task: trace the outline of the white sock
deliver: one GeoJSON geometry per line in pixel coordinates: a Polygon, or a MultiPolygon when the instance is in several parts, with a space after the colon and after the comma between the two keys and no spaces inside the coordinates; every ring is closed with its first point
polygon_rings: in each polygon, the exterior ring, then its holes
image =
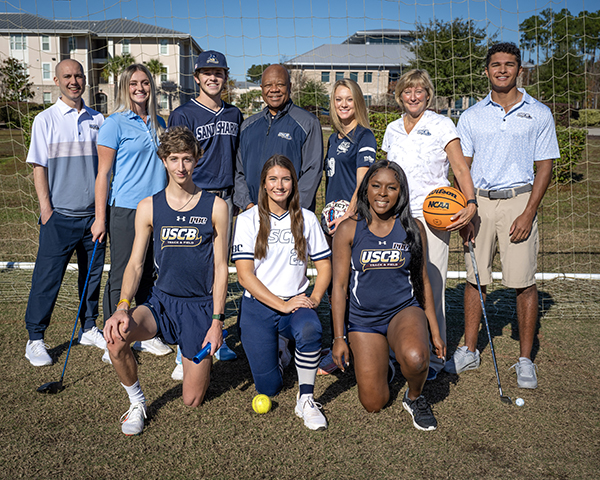
{"type": "Polygon", "coordinates": [[[138,380],[131,386],[127,386],[121,383],[121,384],[128,394],[129,398],[131,404],[138,403],[145,403],[146,400],[138,380]]]}

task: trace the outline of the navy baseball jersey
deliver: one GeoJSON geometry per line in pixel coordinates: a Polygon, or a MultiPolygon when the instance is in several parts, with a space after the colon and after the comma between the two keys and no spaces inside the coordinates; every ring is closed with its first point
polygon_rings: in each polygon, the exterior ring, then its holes
{"type": "Polygon", "coordinates": [[[333,201],[346,200],[350,202],[356,188],[356,172],[358,168],[363,167],[369,168],[376,159],[377,142],[372,131],[359,125],[349,134],[350,138],[344,137],[340,139],[337,133],[333,133],[329,138],[327,155],[325,163],[326,179],[326,204],[333,201]]]}
{"type": "Polygon", "coordinates": [[[409,304],[414,298],[409,270],[410,258],[410,247],[406,242],[407,235],[398,218],[395,222],[392,230],[386,237],[377,237],[369,230],[366,220],[362,219],[357,222],[352,248],[351,262],[350,297],[350,305],[349,312],[352,319],[352,323],[366,326],[386,324],[395,311],[404,304],[409,304]]]}
{"type": "Polygon", "coordinates": [[[192,131],[199,142],[204,152],[195,169],[193,175],[194,183],[202,189],[223,189],[234,186],[234,171],[236,154],[239,143],[239,127],[243,119],[241,112],[238,108],[223,102],[222,107],[216,112],[198,102],[195,98],[174,110],[169,117],[168,127],[177,126],[186,126],[192,131]]]}
{"type": "Polygon", "coordinates": [[[176,297],[212,298],[212,291],[214,272],[213,236],[212,213],[215,195],[203,191],[197,205],[189,211],[181,212],[171,209],[165,198],[165,189],[153,196],[154,261],[158,276],[154,286],[163,292],[176,297]],[[161,265],[169,265],[163,272],[161,265]]]}

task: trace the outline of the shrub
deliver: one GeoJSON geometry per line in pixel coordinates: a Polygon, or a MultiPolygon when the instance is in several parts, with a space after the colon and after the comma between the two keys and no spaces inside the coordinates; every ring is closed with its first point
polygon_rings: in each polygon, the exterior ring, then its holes
{"type": "Polygon", "coordinates": [[[574,125],[574,121],[578,119],[579,113],[577,109],[576,109],[574,105],[566,103],[550,103],[543,102],[551,111],[557,126],[565,127],[569,127],[574,125]]]}
{"type": "Polygon", "coordinates": [[[369,117],[370,127],[374,134],[377,141],[378,149],[377,156],[377,160],[386,158],[386,153],[380,150],[387,125],[393,121],[400,118],[401,114],[397,112],[380,113],[376,112],[370,112],[369,117]]]}
{"type": "Polygon", "coordinates": [[[596,109],[583,109],[579,111],[579,119],[571,123],[581,127],[598,126],[600,125],[600,110],[596,109]]]}
{"type": "Polygon", "coordinates": [[[573,179],[573,171],[582,158],[586,143],[587,131],[584,129],[572,128],[568,128],[557,126],[556,130],[561,158],[554,161],[553,175],[553,179],[556,183],[561,184],[570,183],[573,179]]]}
{"type": "Polygon", "coordinates": [[[13,128],[22,128],[22,119],[29,114],[37,115],[40,111],[44,110],[44,106],[35,103],[23,102],[2,102],[0,105],[0,123],[4,123],[13,128]]]}

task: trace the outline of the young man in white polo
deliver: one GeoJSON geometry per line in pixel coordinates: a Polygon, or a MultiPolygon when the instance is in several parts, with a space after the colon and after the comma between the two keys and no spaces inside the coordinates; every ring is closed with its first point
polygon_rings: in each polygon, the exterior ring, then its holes
{"type": "MultiPolygon", "coordinates": [[[[471,224],[461,232],[465,240],[472,237],[483,293],[492,281],[492,261],[497,249],[501,255],[503,285],[515,289],[520,343],[520,355],[515,367],[519,388],[537,388],[536,366],[532,362],[531,356],[538,316],[538,296],[535,281],[539,243],[538,238],[537,209],[551,180],[553,160],[560,157],[553,116],[548,108],[517,87],[517,79],[522,70],[520,50],[513,43],[497,43],[488,50],[485,72],[492,86],[490,94],[460,116],[458,130],[464,155],[470,167],[479,209],[471,224]]],[[[446,363],[445,370],[455,374],[479,367],[481,357],[476,347],[482,309],[469,251],[465,250],[467,281],[464,295],[465,345],[457,349],[452,358],[446,363]]]]}

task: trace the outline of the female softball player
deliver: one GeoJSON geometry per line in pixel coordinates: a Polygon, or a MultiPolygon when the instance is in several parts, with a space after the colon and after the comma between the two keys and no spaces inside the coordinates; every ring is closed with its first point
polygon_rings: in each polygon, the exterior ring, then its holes
{"type": "Polygon", "coordinates": [[[279,336],[295,341],[295,361],[299,384],[295,413],[304,420],[305,426],[312,430],[325,430],[328,423],[313,398],[314,385],[320,356],[322,329],[316,310],[331,279],[330,251],[318,221],[313,213],[300,207],[297,177],[292,162],[282,155],[274,155],[264,165],[261,175],[258,204],[240,215],[237,220],[234,237],[232,259],[235,263],[239,282],[245,289],[240,308],[239,323],[242,343],[250,364],[257,391],[268,396],[276,395],[281,390],[283,369],[279,353],[279,336]],[[313,260],[318,274],[311,297],[304,294],[310,282],[306,275],[308,256],[313,260]]]}
{"type": "Polygon", "coordinates": [[[334,271],[332,304],[334,327],[333,359],[342,370],[349,364],[349,345],[352,351],[360,401],[368,412],[378,412],[389,400],[388,374],[389,348],[393,350],[408,384],[403,400],[404,408],[412,415],[414,427],[421,430],[435,430],[437,422],[426,400],[421,394],[428,373],[430,336],[438,357],[445,356],[445,345],[440,336],[436,319],[432,293],[425,264],[426,236],[423,225],[411,217],[407,182],[403,170],[393,162],[379,161],[369,168],[359,188],[357,196],[357,214],[339,225],[334,239],[333,258],[334,271]],[[348,291],[349,298],[348,338],[344,334],[344,318],[348,291]]]}

